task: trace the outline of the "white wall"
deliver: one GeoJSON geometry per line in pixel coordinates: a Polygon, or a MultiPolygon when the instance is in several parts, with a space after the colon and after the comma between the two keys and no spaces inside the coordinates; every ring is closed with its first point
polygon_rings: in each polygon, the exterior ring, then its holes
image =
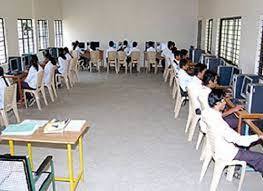
{"type": "Polygon", "coordinates": [[[203,42],[203,47],[204,49],[205,25],[205,19],[214,18],[213,43],[213,53],[217,52],[216,51],[216,45],[217,41],[216,39],[216,35],[219,30],[217,26],[216,20],[220,18],[226,17],[241,16],[242,18],[241,34],[240,51],[240,66],[245,73],[253,73],[255,69],[257,46],[257,42],[258,36],[260,15],[263,15],[263,0],[253,0],[249,1],[243,0],[199,0],[199,18],[203,19],[203,36],[202,34],[203,42]]]}
{"type": "Polygon", "coordinates": [[[7,42],[8,49],[7,51],[9,56],[19,55],[18,44],[17,23],[17,19],[20,18],[31,19],[31,17],[35,21],[38,19],[45,19],[49,20],[50,40],[50,46],[54,45],[54,34],[53,19],[61,19],[61,0],[0,0],[0,17],[5,19],[6,38],[7,42]]]}
{"type": "Polygon", "coordinates": [[[185,47],[187,48],[191,45],[196,43],[196,38],[198,6],[198,0],[95,0],[62,0],[62,7],[64,26],[64,37],[66,46],[71,46],[71,42],[77,40],[83,41],[94,40],[101,41],[104,49],[108,44],[108,40],[121,41],[124,39],[133,40],[140,42],[143,42],[148,40],[163,41],[174,40],[179,48],[185,47]]]}

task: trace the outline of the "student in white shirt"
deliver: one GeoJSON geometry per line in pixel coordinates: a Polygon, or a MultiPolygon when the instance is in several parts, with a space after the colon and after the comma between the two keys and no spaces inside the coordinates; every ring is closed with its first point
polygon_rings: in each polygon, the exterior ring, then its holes
{"type": "Polygon", "coordinates": [[[140,50],[141,49],[137,48],[138,43],[137,45],[137,42],[134,41],[132,45],[132,47],[129,52],[128,55],[129,56],[130,56],[132,52],[140,52],[140,50]]]}
{"type": "Polygon", "coordinates": [[[54,67],[56,67],[56,62],[54,58],[49,54],[46,54],[47,63],[44,68],[44,85],[47,85],[51,83],[52,77],[54,78],[54,76],[51,76],[51,72],[54,67]]]}
{"type": "Polygon", "coordinates": [[[73,57],[70,53],[68,48],[66,47],[64,47],[64,53],[67,60],[70,61],[73,57]]]}
{"type": "Polygon", "coordinates": [[[67,69],[68,69],[69,62],[66,57],[64,53],[63,47],[62,49],[61,47],[59,50],[58,65],[57,73],[61,74],[63,75],[67,73],[67,69]]]}
{"type": "Polygon", "coordinates": [[[108,53],[112,51],[116,51],[116,49],[114,47],[114,42],[112,41],[109,42],[109,47],[106,51],[106,55],[105,55],[107,59],[108,57],[108,53]]]}
{"type": "Polygon", "coordinates": [[[73,46],[73,51],[75,51],[77,55],[77,57],[79,60],[81,56],[84,52],[79,48],[79,41],[75,41],[73,44],[72,42],[73,46]]]}
{"type": "Polygon", "coordinates": [[[174,62],[175,58],[173,53],[172,51],[173,47],[174,49],[175,43],[171,41],[168,41],[167,46],[163,51],[162,50],[161,56],[165,58],[162,62],[163,70],[165,67],[165,59],[167,62],[167,67],[170,68],[172,63],[174,62]]]}
{"type": "Polygon", "coordinates": [[[130,50],[130,46],[129,48],[128,42],[126,39],[123,43],[123,50],[127,56],[129,52],[130,50]]]}
{"type": "Polygon", "coordinates": [[[180,69],[180,64],[181,56],[179,55],[181,55],[180,51],[177,50],[173,52],[174,56],[174,59],[172,63],[171,63],[174,69],[178,72],[180,69]]]}
{"type": "Polygon", "coordinates": [[[1,66],[0,68],[0,109],[3,109],[4,105],[4,99],[5,89],[8,85],[9,87],[9,84],[7,80],[5,79],[4,74],[4,70],[1,66]]]}
{"type": "Polygon", "coordinates": [[[189,50],[183,49],[181,49],[180,53],[181,51],[181,56],[180,54],[181,58],[182,59],[188,59],[189,56],[188,51],[189,50]]]}
{"type": "Polygon", "coordinates": [[[192,81],[193,77],[191,76],[187,73],[188,67],[188,61],[184,59],[180,61],[180,70],[178,72],[179,83],[181,88],[183,92],[187,92],[186,86],[187,87],[192,81]]]}
{"type": "Polygon", "coordinates": [[[154,42],[150,41],[148,44],[149,46],[146,51],[149,52],[156,52],[156,49],[154,47],[154,42]]]}
{"type": "Polygon", "coordinates": [[[215,142],[215,158],[228,161],[234,160],[238,160],[247,162],[247,164],[253,167],[257,171],[263,174],[263,153],[255,152],[246,150],[239,147],[248,147],[254,142],[258,141],[259,139],[263,140],[263,136],[254,135],[248,136],[242,136],[229,127],[229,126],[222,117],[222,111],[224,110],[225,106],[224,94],[222,90],[212,90],[208,97],[208,101],[210,108],[205,109],[202,113],[203,119],[206,124],[207,124],[208,128],[208,136],[211,135],[209,132],[213,134],[213,138],[215,142]]]}

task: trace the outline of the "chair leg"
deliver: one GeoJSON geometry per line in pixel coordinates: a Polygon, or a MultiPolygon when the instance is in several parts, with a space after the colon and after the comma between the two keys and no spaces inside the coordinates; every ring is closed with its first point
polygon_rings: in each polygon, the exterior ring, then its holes
{"type": "Polygon", "coordinates": [[[16,105],[14,106],[13,107],[13,111],[15,115],[17,122],[20,122],[20,119],[17,107],[17,105],[16,105]]]}
{"type": "Polygon", "coordinates": [[[24,93],[24,99],[25,107],[28,108],[27,103],[26,92],[24,91],[23,95],[24,93]]]}
{"type": "Polygon", "coordinates": [[[136,63],[135,65],[137,69],[137,72],[140,73],[140,67],[139,63],[136,63]]]}
{"type": "Polygon", "coordinates": [[[45,105],[48,105],[47,99],[46,98],[45,91],[44,87],[41,87],[40,90],[44,100],[45,105]]]}
{"type": "Polygon", "coordinates": [[[208,149],[206,137],[204,139],[204,143],[203,144],[201,153],[200,157],[200,161],[203,161],[204,160],[206,156],[209,151],[208,149]]]}
{"type": "Polygon", "coordinates": [[[9,125],[8,119],[5,111],[3,110],[1,110],[1,113],[3,120],[4,125],[7,126],[9,125]]]}
{"type": "Polygon", "coordinates": [[[117,67],[119,67],[117,63],[115,63],[115,71],[117,75],[119,72],[119,68],[117,67]]]}
{"type": "Polygon", "coordinates": [[[55,97],[57,97],[57,95],[56,88],[54,84],[51,84],[51,86],[53,90],[55,97]]]}
{"type": "Polygon", "coordinates": [[[158,70],[158,65],[156,61],[155,66],[155,74],[157,74],[158,70]]]}
{"type": "Polygon", "coordinates": [[[90,62],[90,72],[92,72],[92,68],[93,64],[94,63],[90,62]]]}
{"type": "Polygon", "coordinates": [[[169,69],[165,69],[164,76],[164,81],[167,82],[170,72],[169,69]]]}
{"type": "Polygon", "coordinates": [[[189,133],[188,140],[189,142],[192,141],[196,127],[199,120],[200,119],[199,116],[194,116],[194,117],[191,124],[189,129],[189,133]]]}
{"type": "Polygon", "coordinates": [[[196,146],[196,150],[198,150],[203,139],[204,135],[204,133],[200,131],[199,132],[198,138],[196,146]]]}
{"type": "Polygon", "coordinates": [[[218,164],[216,161],[215,164],[214,169],[213,176],[211,184],[210,191],[216,191],[218,185],[223,171],[225,166],[226,165],[224,165],[220,163],[218,164]]]}
{"type": "Polygon", "coordinates": [[[125,64],[125,73],[126,75],[128,71],[128,67],[126,62],[125,64]]]}
{"type": "Polygon", "coordinates": [[[242,166],[240,180],[238,190],[239,191],[241,190],[241,187],[243,183],[245,175],[246,169],[246,164],[245,162],[242,166]]]}
{"type": "Polygon", "coordinates": [[[201,171],[199,182],[202,182],[204,176],[207,170],[211,160],[212,160],[212,156],[210,154],[208,157],[207,155],[204,161],[202,166],[201,171]]]}
{"type": "Polygon", "coordinates": [[[175,118],[177,118],[179,114],[181,107],[183,101],[181,96],[180,93],[178,93],[175,105],[175,111],[174,109],[175,114],[175,118]]]}
{"type": "Polygon", "coordinates": [[[109,73],[110,68],[110,64],[108,62],[107,67],[107,73],[109,73]]]}
{"type": "Polygon", "coordinates": [[[173,99],[175,99],[177,91],[177,86],[176,81],[174,81],[173,92],[173,99]]]}
{"type": "Polygon", "coordinates": [[[67,76],[65,76],[64,79],[66,86],[68,90],[70,89],[69,85],[69,81],[67,76]]]}
{"type": "Polygon", "coordinates": [[[48,89],[50,97],[52,102],[54,102],[54,98],[53,91],[51,86],[48,86],[48,89]]]}
{"type": "Polygon", "coordinates": [[[174,79],[174,75],[172,74],[170,74],[170,79],[169,86],[171,87],[173,83],[174,79]]]}
{"type": "Polygon", "coordinates": [[[232,182],[235,170],[235,165],[230,165],[229,167],[228,165],[227,175],[226,179],[231,182],[232,182]]]}
{"type": "Polygon", "coordinates": [[[40,98],[38,93],[36,91],[34,94],[34,98],[35,97],[38,108],[40,111],[42,110],[40,102],[40,98]]]}
{"type": "Polygon", "coordinates": [[[189,101],[189,110],[188,117],[185,130],[185,133],[187,133],[191,124],[193,117],[194,117],[191,109],[191,104],[189,101]]]}

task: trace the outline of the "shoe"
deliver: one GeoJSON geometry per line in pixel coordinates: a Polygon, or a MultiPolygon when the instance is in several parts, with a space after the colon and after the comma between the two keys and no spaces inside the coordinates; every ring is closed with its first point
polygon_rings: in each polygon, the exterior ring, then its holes
{"type": "Polygon", "coordinates": [[[31,106],[37,101],[33,98],[32,98],[28,101],[28,105],[31,106]]]}

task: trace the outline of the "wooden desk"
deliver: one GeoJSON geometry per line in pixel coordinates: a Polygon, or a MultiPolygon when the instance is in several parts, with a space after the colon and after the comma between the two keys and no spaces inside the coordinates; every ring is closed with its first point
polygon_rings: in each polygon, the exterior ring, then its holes
{"type": "Polygon", "coordinates": [[[24,100],[22,88],[22,81],[26,78],[27,74],[25,71],[24,73],[17,75],[5,75],[6,78],[10,78],[14,81],[13,82],[18,84],[17,88],[18,86],[18,88],[19,102],[18,100],[19,104],[23,104],[24,102],[24,100]]]}
{"type": "Polygon", "coordinates": [[[253,123],[253,120],[249,119],[245,119],[244,122],[249,126],[252,131],[258,135],[263,135],[263,131],[256,126],[257,125],[253,123]]]}
{"type": "MultiPolygon", "coordinates": [[[[238,118],[239,122],[238,123],[238,128],[237,130],[240,134],[241,132],[242,124],[243,120],[248,119],[258,119],[263,118],[263,114],[261,113],[253,113],[251,114],[249,113],[245,110],[240,110],[242,111],[238,111],[235,113],[238,118]]],[[[236,107],[235,106],[231,101],[230,99],[226,99],[226,103],[228,107],[232,108],[236,107]]]]}
{"type": "Polygon", "coordinates": [[[8,141],[9,143],[10,155],[14,155],[15,151],[14,150],[14,142],[22,142],[27,144],[27,148],[29,157],[30,164],[33,169],[32,148],[32,143],[46,143],[53,144],[66,145],[67,147],[67,156],[68,160],[67,160],[69,175],[69,177],[56,177],[55,179],[56,181],[69,182],[70,184],[70,191],[74,191],[76,188],[80,180],[83,180],[84,173],[83,152],[83,136],[87,131],[90,127],[87,122],[83,125],[81,131],[77,132],[72,132],[66,131],[62,133],[47,134],[43,133],[43,127],[38,129],[33,135],[29,136],[2,136],[1,135],[0,140],[4,141],[8,141]],[[72,146],[77,144],[78,141],[79,151],[79,155],[80,167],[79,172],[77,178],[74,178],[73,167],[72,146]]]}

